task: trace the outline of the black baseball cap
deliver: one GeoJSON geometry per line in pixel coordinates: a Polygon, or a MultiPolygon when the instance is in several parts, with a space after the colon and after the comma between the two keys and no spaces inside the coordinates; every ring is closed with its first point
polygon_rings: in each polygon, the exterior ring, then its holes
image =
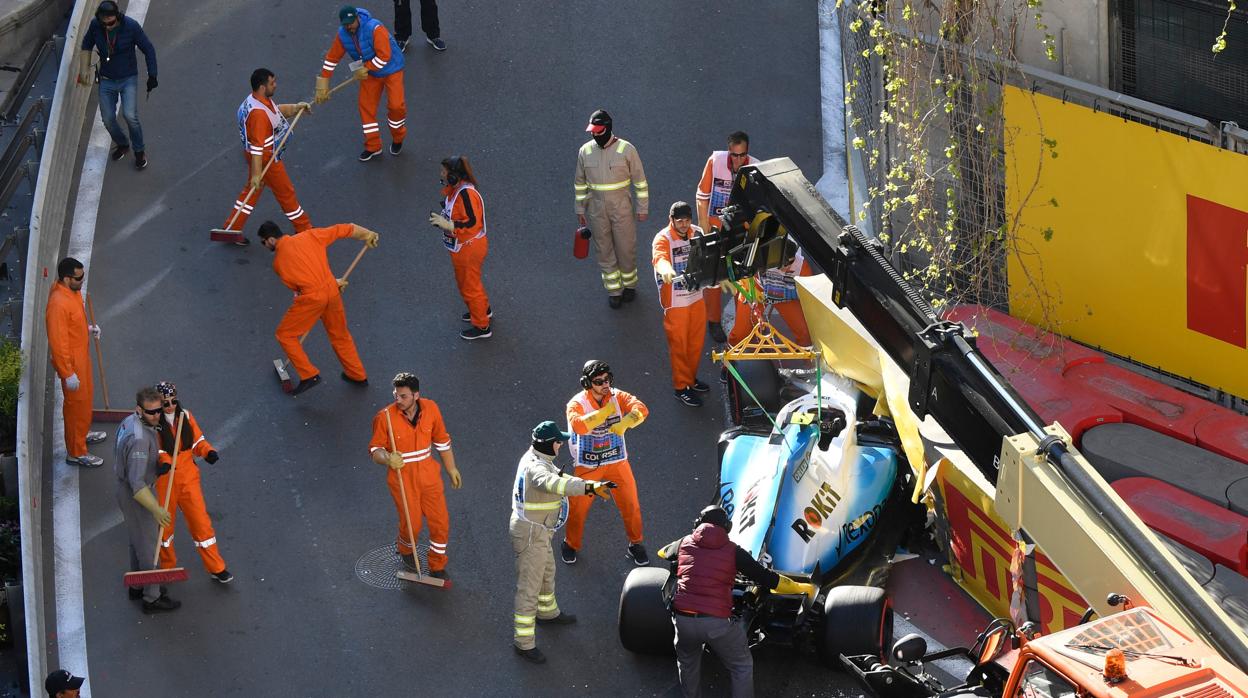
{"type": "Polygon", "coordinates": [[[595,135],[599,135],[612,125],[612,117],[604,110],[600,109],[593,112],[585,131],[595,135]]]}
{"type": "Polygon", "coordinates": [[[45,681],[45,689],[50,696],[54,696],[61,691],[73,689],[79,689],[85,682],[85,677],[75,677],[68,671],[62,669],[54,671],[48,675],[45,681]]]}
{"type": "Polygon", "coordinates": [[[687,203],[683,201],[677,201],[671,205],[669,212],[669,217],[673,219],[692,219],[693,215],[692,207],[687,203]]]}
{"type": "Polygon", "coordinates": [[[352,23],[358,18],[358,13],[357,8],[351,5],[343,5],[339,11],[339,15],[340,23],[344,26],[350,25],[352,23]]]}

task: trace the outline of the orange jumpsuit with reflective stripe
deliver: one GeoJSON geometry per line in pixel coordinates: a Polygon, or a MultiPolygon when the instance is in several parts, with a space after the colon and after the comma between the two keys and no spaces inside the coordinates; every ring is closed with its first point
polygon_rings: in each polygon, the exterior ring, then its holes
{"type": "Polygon", "coordinates": [[[490,303],[482,281],[482,267],[488,252],[488,242],[483,199],[474,186],[462,184],[444,187],[444,215],[453,222],[455,228],[449,233],[444,233],[444,243],[451,253],[451,260],[458,289],[469,311],[471,324],[483,330],[490,325],[488,314],[490,303]]]}
{"type": "Polygon", "coordinates": [[[63,414],[64,422],[64,435],[67,455],[72,458],[88,455],[86,439],[92,420],[93,402],[93,376],[89,353],[89,331],[82,295],[57,281],[52,288],[46,307],[46,325],[52,364],[61,381],[64,394],[63,414]],[[69,377],[76,374],[80,384],[76,391],[69,390],[64,381],[69,377]]]}
{"type": "Polygon", "coordinates": [[[387,483],[393,498],[399,520],[396,546],[400,554],[411,555],[422,525],[422,517],[429,522],[429,549],[428,560],[430,571],[443,570],[447,563],[447,548],[449,540],[449,516],[445,502],[441,464],[432,457],[432,451],[450,451],[451,439],[446,430],[440,410],[432,400],[419,398],[419,409],[415,421],[410,421],[394,402],[374,415],[372,437],[369,444],[370,454],[379,449],[392,450],[386,415],[389,411],[397,449],[402,455],[405,466],[397,471],[387,467],[387,483]],[[402,477],[414,531],[408,531],[398,477],[402,477]]]}
{"type": "Polygon", "coordinates": [[[284,284],[295,292],[294,301],[277,327],[276,338],[301,380],[317,375],[319,371],[312,363],[298,340],[320,320],[325,328],[334,351],[348,377],[359,382],[367,377],[353,339],[347,327],[344,307],[336,279],[329,267],[326,250],[334,241],[350,236],[354,228],[352,224],[341,224],[325,228],[313,228],[294,235],[277,237],[273,268],[284,284]]]}
{"type": "MultiPolygon", "coordinates": [[[[780,315],[791,332],[790,339],[802,346],[809,346],[811,342],[810,333],[799,300],[776,302],[773,307],[780,315]]],[[[743,339],[755,325],[755,320],[751,306],[737,293],[735,316],[733,326],[728,336],[729,345],[734,346],[743,339]]],[[[813,274],[809,264],[803,261],[800,270],[793,276],[808,276],[813,274]]],[[[762,294],[762,287],[752,278],[748,281],[753,284],[757,294],[762,294]]]]}
{"type": "MultiPolygon", "coordinates": [[[[386,94],[388,123],[393,143],[403,143],[406,133],[406,111],[404,85],[404,69],[385,76],[377,77],[370,74],[360,84],[358,103],[366,150],[377,153],[382,148],[376,114],[383,88],[386,94]]],[[[390,34],[384,26],[378,25],[373,32],[373,49],[375,57],[363,65],[371,71],[381,70],[391,60],[390,34]]],[[[327,78],[331,76],[334,69],[347,52],[336,32],[335,37],[324,59],[321,76],[327,78]]]]}
{"type": "MultiPolygon", "coordinates": [[[[629,461],[625,459],[597,467],[588,467],[577,465],[574,469],[574,476],[589,481],[613,481],[619,486],[610,492],[623,520],[626,534],[630,543],[640,543],[643,539],[643,523],[636,483],[629,461]]],[[[633,395],[624,391],[613,389],[604,402],[597,402],[592,393],[587,390],[574,396],[567,404],[566,415],[571,431],[575,434],[582,435],[590,433],[591,429],[584,423],[585,410],[580,401],[583,395],[596,411],[612,399],[618,400],[620,418],[637,408],[645,418],[649,413],[647,406],[633,395]]],[[[580,550],[582,543],[585,520],[595,497],[569,497],[569,510],[565,533],[565,542],[575,550],[580,550]]]]}
{"type": "MultiPolygon", "coordinates": [[[[673,390],[683,390],[692,386],[697,377],[697,369],[701,359],[706,334],[704,328],[708,314],[704,298],[705,290],[690,292],[673,286],[684,282],[662,283],[656,272],[660,301],[664,311],[663,325],[669,348],[673,390]]],[[[652,264],[657,265],[662,260],[668,261],[678,273],[683,272],[689,251],[688,240],[681,240],[670,226],[657,233],[652,244],[652,264]],[[673,247],[675,247],[677,260],[673,260],[673,247]]],[[[690,225],[689,237],[700,235],[703,231],[696,226],[690,225]]]]}
{"type": "MultiPolygon", "coordinates": [[[[203,458],[214,448],[206,439],[193,415],[189,411],[183,410],[191,436],[191,444],[182,443],[179,450],[177,466],[173,471],[173,490],[167,507],[172,519],[169,525],[162,530],[162,545],[159,564],[160,568],[171,568],[177,565],[176,553],[172,545],[178,510],[184,515],[194,543],[205,569],[211,574],[216,574],[226,569],[226,564],[219,552],[216,535],[205,502],[200,484],[200,472],[194,458],[203,458]]],[[[158,477],[153,488],[159,504],[165,505],[165,495],[169,482],[170,472],[158,477]]],[[[160,458],[162,464],[172,464],[172,454],[162,448],[160,458]]],[[[177,420],[169,421],[170,415],[165,415],[165,429],[171,430],[175,428],[177,420]]]]}
{"type": "MultiPolygon", "coordinates": [[[[247,180],[224,224],[224,229],[242,231],[258,200],[261,191],[252,191],[250,185],[252,156],[261,156],[263,164],[267,164],[272,157],[276,146],[272,122],[265,109],[276,113],[277,107],[270,99],[257,97],[263,108],[252,109],[248,114],[246,122],[247,147],[244,153],[244,160],[246,164],[247,180]]],[[[273,193],[284,213],[297,232],[312,228],[310,218],[299,203],[293,186],[282,161],[278,160],[269,167],[263,179],[264,185],[273,193]]]]}

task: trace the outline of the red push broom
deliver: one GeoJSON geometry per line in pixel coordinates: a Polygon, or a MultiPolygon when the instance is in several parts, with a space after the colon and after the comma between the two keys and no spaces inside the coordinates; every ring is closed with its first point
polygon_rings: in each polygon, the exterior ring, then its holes
{"type": "MultiPolygon", "coordinates": [[[[102,422],[120,422],[133,413],[134,410],[112,409],[109,399],[104,362],[99,338],[93,335],[95,351],[99,370],[104,403],[104,409],[93,409],[93,421],[102,422]]],[[[96,322],[93,307],[92,297],[89,292],[86,297],[87,301],[87,307],[91,324],[95,326],[96,322]]]]}
{"type": "MultiPolygon", "coordinates": [[[[412,545],[412,553],[416,568],[415,572],[411,572],[401,569],[396,572],[396,577],[401,580],[443,588],[450,588],[451,584],[449,580],[436,577],[423,575],[420,570],[420,562],[416,559],[415,536],[406,496],[403,474],[400,471],[397,475],[400,489],[400,496],[403,503],[403,509],[409,535],[412,545]]],[[[397,452],[397,448],[389,408],[386,409],[387,424],[391,446],[391,452],[397,452]]]]}
{"type": "MultiPolygon", "coordinates": [[[[126,573],[123,578],[124,586],[131,587],[180,582],[188,580],[190,576],[184,567],[177,567],[165,569],[154,569],[158,566],[162,539],[162,527],[158,526],[157,533],[155,551],[151,570],[135,571],[126,573]]],[[[185,417],[184,413],[179,416],[176,424],[175,435],[175,443],[164,503],[164,507],[167,512],[171,498],[177,462],[180,450],[180,438],[185,417]]]]}

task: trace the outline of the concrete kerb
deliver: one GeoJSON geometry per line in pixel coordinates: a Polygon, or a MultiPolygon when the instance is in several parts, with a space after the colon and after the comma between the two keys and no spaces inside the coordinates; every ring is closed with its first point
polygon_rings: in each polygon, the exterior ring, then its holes
{"type": "Polygon", "coordinates": [[[93,15],[94,4],[84,2],[76,3],[68,24],[32,205],[23,300],[21,346],[26,365],[19,387],[17,448],[22,549],[23,595],[26,620],[27,663],[30,695],[41,695],[47,670],[47,637],[44,613],[44,545],[40,507],[43,489],[45,437],[43,426],[48,403],[48,344],[41,312],[53,281],[47,271],[56,267],[66,228],[70,192],[77,173],[77,156],[91,90],[76,84],[74,66],[78,43],[93,15]]]}

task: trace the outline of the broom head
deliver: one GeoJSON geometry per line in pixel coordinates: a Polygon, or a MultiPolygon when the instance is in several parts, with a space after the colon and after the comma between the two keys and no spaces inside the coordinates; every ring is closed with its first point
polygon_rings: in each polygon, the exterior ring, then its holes
{"type": "Polygon", "coordinates": [[[242,241],[244,236],[241,232],[222,229],[213,229],[209,232],[211,241],[233,243],[238,243],[242,241]]]}
{"type": "Polygon", "coordinates": [[[133,410],[109,409],[93,409],[93,422],[118,423],[124,420],[125,418],[134,413],[133,410]]]}
{"type": "Polygon", "coordinates": [[[124,575],[123,580],[126,587],[136,587],[157,584],[163,584],[187,581],[190,576],[184,567],[129,572],[124,575]]]}
{"type": "Polygon", "coordinates": [[[396,577],[401,580],[436,587],[447,589],[451,588],[451,582],[448,580],[427,575],[421,575],[414,572],[403,570],[396,571],[396,577]]]}

